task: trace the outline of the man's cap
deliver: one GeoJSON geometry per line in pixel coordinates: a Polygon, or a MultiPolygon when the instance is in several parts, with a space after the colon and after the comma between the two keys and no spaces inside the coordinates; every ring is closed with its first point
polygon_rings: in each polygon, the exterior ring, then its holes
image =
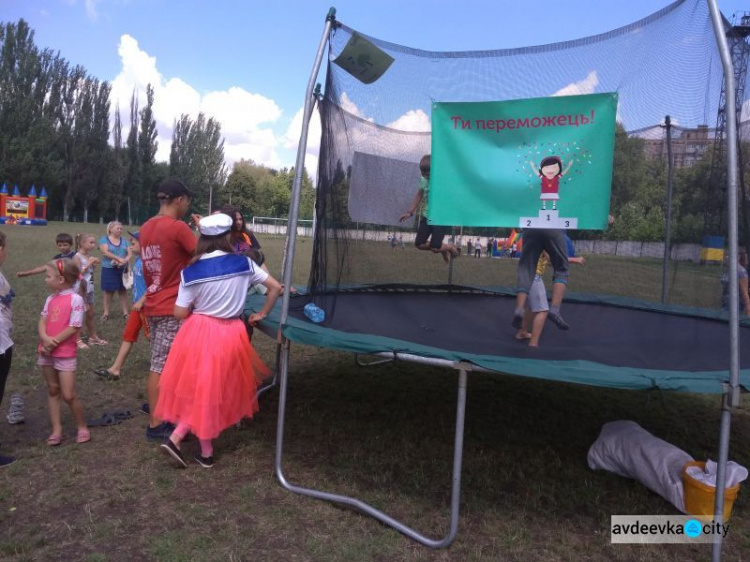
{"type": "Polygon", "coordinates": [[[216,237],[224,235],[231,230],[233,223],[232,218],[225,214],[221,213],[217,213],[201,218],[198,224],[198,228],[201,235],[209,237],[216,237]]]}
{"type": "Polygon", "coordinates": [[[193,192],[186,187],[184,183],[178,180],[169,179],[171,180],[166,180],[160,184],[157,190],[157,199],[174,199],[181,196],[193,197],[193,192]]]}
{"type": "Polygon", "coordinates": [[[139,240],[139,231],[134,232],[128,231],[127,231],[130,236],[136,240],[139,240]]]}

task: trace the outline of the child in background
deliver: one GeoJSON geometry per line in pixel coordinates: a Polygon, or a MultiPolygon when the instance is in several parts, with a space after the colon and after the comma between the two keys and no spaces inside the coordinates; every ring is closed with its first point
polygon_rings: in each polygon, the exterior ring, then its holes
{"type": "MultiPolygon", "coordinates": [[[[548,315],[549,307],[543,277],[546,267],[550,262],[550,258],[546,251],[542,251],[537,264],[536,273],[525,303],[526,308],[522,324],[515,336],[517,340],[528,340],[529,347],[538,347],[540,338],[548,315]]],[[[582,266],[585,265],[585,258],[575,256],[572,241],[568,246],[568,261],[582,266]]]]}
{"type": "Polygon", "coordinates": [[[63,438],[61,416],[61,398],[68,404],[77,426],[76,443],[84,443],[90,441],[90,433],[86,424],[82,405],[75,392],[75,375],[77,350],[76,343],[78,333],[82,325],[85,312],[84,299],[72,289],[79,278],[80,270],[73,260],[64,258],[50,261],[46,267],[45,281],[52,294],[47,297],[38,323],[39,345],[38,365],[42,367],[48,390],[48,402],[52,431],[46,442],[48,446],[58,446],[63,438]]]}
{"type": "Polygon", "coordinates": [[[431,158],[429,154],[422,157],[419,164],[421,173],[420,186],[415,195],[410,209],[400,217],[400,223],[412,217],[419,208],[418,228],[415,240],[415,246],[420,250],[427,250],[442,254],[444,260],[447,264],[452,257],[457,257],[459,253],[454,245],[442,242],[450,227],[436,226],[429,223],[426,216],[428,202],[431,158]]]}
{"type": "MultiPolygon", "coordinates": [[[[11,304],[15,293],[2,273],[0,273],[0,405],[3,398],[8,375],[11,365],[13,349],[14,344],[11,338],[12,332],[12,309],[11,304]]],[[[7,255],[7,242],[5,233],[0,230],[0,267],[3,264],[7,255]]],[[[0,468],[7,466],[16,461],[15,457],[0,455],[0,468]]]]}
{"type": "MultiPolygon", "coordinates": [[[[74,241],[72,235],[65,233],[60,233],[56,235],[55,242],[59,253],[51,259],[64,259],[62,258],[72,259],[75,254],[75,250],[73,250],[73,245],[74,241]]],[[[18,278],[45,273],[46,271],[46,263],[30,270],[19,272],[16,274],[18,278]]]]}
{"type": "Polygon", "coordinates": [[[113,364],[108,368],[101,368],[94,370],[95,374],[111,380],[119,380],[122,368],[133,346],[137,341],[142,328],[146,339],[150,338],[148,323],[142,309],[146,299],[146,286],[143,274],[143,264],[140,256],[141,250],[138,231],[134,233],[127,231],[130,236],[130,247],[132,252],[136,257],[133,267],[134,282],[132,289],[132,295],[134,303],[125,328],[122,335],[122,342],[117,356],[113,364]]]}
{"type": "MultiPolygon", "coordinates": [[[[100,262],[99,258],[92,256],[91,252],[97,247],[96,238],[90,234],[77,234],[75,238],[75,245],[76,251],[73,260],[80,269],[82,280],[79,291],[84,300],[86,309],[85,320],[87,330],[89,335],[88,343],[92,345],[105,345],[109,343],[98,336],[95,326],[95,307],[94,272],[96,265],[100,262]]],[[[89,349],[87,345],[80,336],[76,342],[79,349],[89,349]]]]}
{"type": "Polygon", "coordinates": [[[281,285],[246,256],[234,254],[230,241],[231,217],[222,213],[199,219],[200,235],[193,262],[182,271],[174,313],[177,320],[186,319],[174,340],[160,379],[159,394],[155,416],[176,424],[176,428],[160,448],[181,467],[188,467],[179,447],[189,431],[198,437],[202,450],[193,457],[204,468],[211,468],[214,462],[212,441],[226,428],[234,425],[245,417],[251,417],[258,409],[256,390],[261,379],[270,373],[250,344],[243,322],[239,318],[244,308],[247,291],[251,284],[262,283],[269,289],[262,311],[249,316],[248,322],[258,322],[267,316],[281,292],[281,285]]]}

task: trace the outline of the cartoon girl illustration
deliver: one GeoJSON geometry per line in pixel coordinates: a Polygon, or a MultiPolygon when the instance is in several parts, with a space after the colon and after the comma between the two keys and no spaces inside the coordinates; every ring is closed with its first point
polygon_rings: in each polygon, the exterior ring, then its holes
{"type": "Polygon", "coordinates": [[[538,170],[534,162],[530,161],[528,163],[531,167],[535,175],[541,177],[541,193],[540,198],[542,202],[542,210],[546,210],[546,201],[552,200],[552,210],[556,210],[556,201],[559,200],[559,178],[566,175],[574,161],[570,160],[565,168],[563,168],[561,159],[557,156],[548,156],[543,159],[540,164],[538,170]]]}

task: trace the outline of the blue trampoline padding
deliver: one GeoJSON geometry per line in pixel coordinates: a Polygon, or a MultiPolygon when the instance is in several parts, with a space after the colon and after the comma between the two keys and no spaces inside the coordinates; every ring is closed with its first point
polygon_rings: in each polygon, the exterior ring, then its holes
{"type": "MultiPolygon", "coordinates": [[[[535,350],[515,341],[510,323],[513,302],[511,298],[470,299],[467,295],[394,294],[360,308],[365,301],[352,301],[359,311],[358,328],[345,321],[337,322],[337,316],[351,318],[354,314],[347,314],[345,300],[354,295],[337,295],[333,327],[327,319],[325,325],[313,324],[300,311],[309,298],[302,296],[292,298],[289,318],[282,330],[285,337],[296,343],[362,354],[385,352],[409,354],[452,361],[465,361],[493,371],[525,377],[628,390],[662,389],[683,392],[718,394],[724,392],[724,384],[728,382],[728,343],[722,335],[729,330],[725,321],[676,315],[648,309],[634,310],[618,307],[619,311],[592,309],[605,305],[565,302],[563,309],[569,321],[574,320],[572,329],[567,332],[557,330],[549,321],[542,338],[541,347],[535,350]],[[611,326],[614,337],[601,327],[581,325],[581,313],[575,307],[583,307],[587,313],[616,314],[625,319],[624,310],[640,315],[632,321],[643,324],[643,315],[656,315],[653,329],[662,332],[657,341],[644,342],[643,349],[627,351],[639,337],[650,338],[643,330],[625,337],[626,326],[611,326]],[[672,369],[667,351],[670,336],[699,337],[702,341],[701,331],[714,331],[713,339],[727,345],[714,345],[717,368],[711,369],[713,358],[707,356],[696,340],[693,345],[678,344],[685,349],[672,350],[675,357],[684,356],[679,369],[672,369]],[[419,306],[419,299],[438,299],[425,308],[445,315],[445,322],[419,318],[419,308],[408,310],[410,306],[419,306]],[[385,331],[375,318],[376,310],[386,310],[390,329],[401,337],[366,332],[385,331]],[[439,340],[443,329],[450,337],[446,345],[429,345],[424,340],[439,340]],[[667,330],[658,323],[665,320],[683,325],[683,330],[667,330]],[[616,354],[630,357],[609,359],[608,346],[617,349],[616,354]],[[620,359],[633,360],[630,366],[620,359]],[[700,354],[691,360],[690,353],[700,354]],[[698,369],[688,367],[697,363],[698,369]]],[[[278,331],[281,304],[281,299],[260,326],[265,333],[274,334],[278,331]]],[[[265,296],[253,295],[247,299],[246,313],[261,310],[265,296]]],[[[740,376],[741,385],[746,389],[750,388],[750,366],[743,364],[740,376]]],[[[750,338],[750,327],[742,326],[741,330],[743,338],[750,338]]]]}

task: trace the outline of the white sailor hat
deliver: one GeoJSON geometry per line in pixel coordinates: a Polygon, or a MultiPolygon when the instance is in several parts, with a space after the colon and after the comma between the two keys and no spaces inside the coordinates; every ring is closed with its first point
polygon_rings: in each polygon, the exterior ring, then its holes
{"type": "Polygon", "coordinates": [[[199,231],[203,236],[214,237],[221,236],[229,232],[232,226],[233,222],[232,218],[225,214],[221,213],[218,213],[201,218],[198,225],[199,231]]]}

